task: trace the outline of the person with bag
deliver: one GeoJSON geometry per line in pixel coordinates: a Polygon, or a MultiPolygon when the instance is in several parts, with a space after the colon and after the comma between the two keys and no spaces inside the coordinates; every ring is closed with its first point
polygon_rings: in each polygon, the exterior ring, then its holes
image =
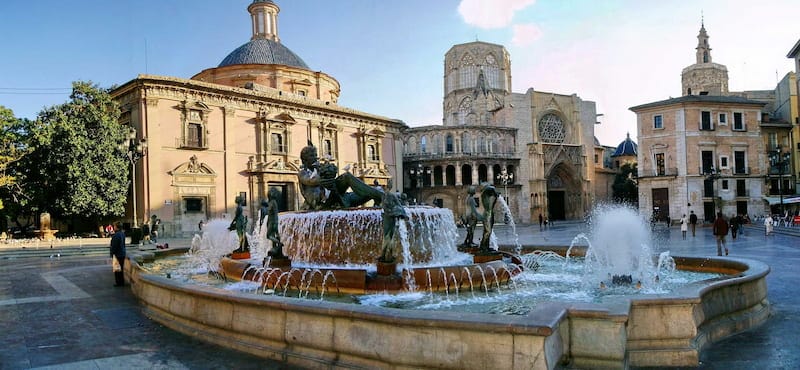
{"type": "Polygon", "coordinates": [[[729,251],[725,243],[725,238],[728,233],[728,224],[723,217],[721,212],[717,212],[717,217],[713,225],[713,235],[715,235],[717,242],[717,255],[722,257],[722,248],[724,248],[726,257],[728,255],[729,251]]]}
{"type": "Polygon", "coordinates": [[[126,256],[125,235],[120,222],[115,222],[113,225],[114,234],[111,239],[110,248],[110,253],[112,261],[112,267],[115,278],[115,287],[119,287],[124,286],[124,274],[123,269],[126,256]]]}

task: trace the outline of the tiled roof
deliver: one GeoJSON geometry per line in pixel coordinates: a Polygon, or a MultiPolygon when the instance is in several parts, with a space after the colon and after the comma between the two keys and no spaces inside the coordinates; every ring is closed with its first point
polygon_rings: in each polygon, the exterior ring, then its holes
{"type": "Polygon", "coordinates": [[[305,69],[309,69],[305,62],[298,56],[280,43],[269,39],[259,38],[250,41],[231,52],[217,67],[241,64],[275,64],[296,67],[305,69]]]}

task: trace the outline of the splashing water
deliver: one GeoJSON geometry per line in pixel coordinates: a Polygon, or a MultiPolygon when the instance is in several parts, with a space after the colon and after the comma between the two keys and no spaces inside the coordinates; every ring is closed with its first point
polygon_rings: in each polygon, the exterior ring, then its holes
{"type": "Polygon", "coordinates": [[[514,238],[515,253],[520,254],[522,249],[521,245],[519,241],[519,236],[516,229],[516,225],[511,210],[502,194],[498,199],[503,211],[504,215],[504,219],[507,220],[508,224],[511,228],[514,238]]]}

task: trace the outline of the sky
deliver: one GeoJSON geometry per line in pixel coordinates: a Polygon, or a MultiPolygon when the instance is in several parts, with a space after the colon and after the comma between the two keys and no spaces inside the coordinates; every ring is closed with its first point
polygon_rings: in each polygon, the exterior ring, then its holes
{"type": "MultiPolygon", "coordinates": [[[[442,124],[443,62],[445,53],[453,45],[477,40],[504,45],[511,55],[512,91],[522,93],[529,90],[578,95],[582,99],[596,102],[601,124],[595,126],[595,135],[603,145],[617,146],[629,131],[635,140],[636,118],[628,107],[681,95],[680,71],[694,62],[701,16],[708,32],[713,61],[728,66],[730,91],[768,90],[795,67],[786,55],[800,37],[796,14],[800,14],[800,0],[605,0],[274,0],[281,8],[277,30],[282,43],[301,57],[312,70],[320,70],[336,78],[342,87],[339,105],[402,120],[410,126],[442,124]]],[[[13,110],[17,117],[34,118],[43,108],[67,102],[72,81],[91,81],[104,88],[122,84],[143,73],[188,78],[205,69],[217,66],[231,51],[250,40],[250,19],[246,9],[252,0],[6,0],[0,2],[0,51],[0,104],[13,110]]]]}

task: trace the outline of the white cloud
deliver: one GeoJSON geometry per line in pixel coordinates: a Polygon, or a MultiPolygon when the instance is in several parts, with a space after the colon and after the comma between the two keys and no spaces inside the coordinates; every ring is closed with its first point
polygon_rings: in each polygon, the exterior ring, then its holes
{"type": "Polygon", "coordinates": [[[541,37],[542,33],[541,29],[537,25],[533,24],[514,24],[512,30],[513,28],[513,35],[511,41],[515,46],[523,46],[530,45],[541,37]]]}
{"type": "Polygon", "coordinates": [[[515,12],[520,10],[535,3],[535,0],[462,0],[458,7],[458,11],[466,23],[483,29],[502,28],[510,25],[515,12]]]}

